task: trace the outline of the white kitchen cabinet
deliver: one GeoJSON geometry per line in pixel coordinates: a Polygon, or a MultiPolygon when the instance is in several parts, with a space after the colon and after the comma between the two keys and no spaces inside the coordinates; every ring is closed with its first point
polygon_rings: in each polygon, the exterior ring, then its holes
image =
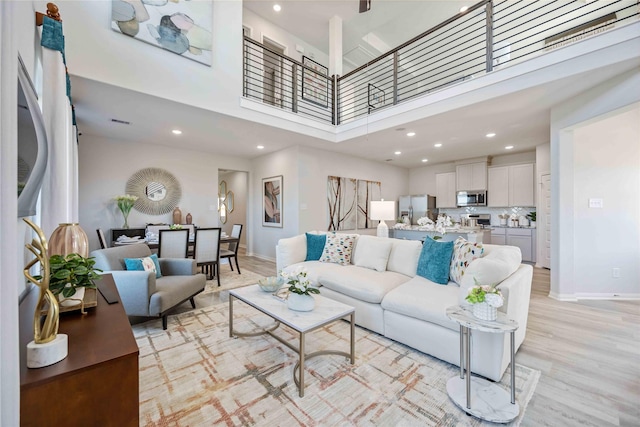
{"type": "Polygon", "coordinates": [[[450,172],[448,173],[444,173],[436,174],[436,208],[454,208],[457,206],[456,195],[456,172],[450,172]]]}
{"type": "Polygon", "coordinates": [[[456,166],[456,188],[458,191],[481,190],[487,190],[487,162],[478,162],[476,163],[464,164],[456,166]]]}
{"type": "Polygon", "coordinates": [[[535,206],[534,197],[534,164],[523,164],[517,165],[509,166],[509,196],[510,206],[528,207],[535,206]]]}
{"type": "Polygon", "coordinates": [[[490,207],[530,207],[535,206],[534,195],[534,164],[522,164],[516,165],[493,167],[488,168],[488,184],[487,205],[490,207]]]}
{"type": "Polygon", "coordinates": [[[506,245],[506,229],[504,228],[495,228],[491,230],[491,244],[504,245],[506,245]]]}

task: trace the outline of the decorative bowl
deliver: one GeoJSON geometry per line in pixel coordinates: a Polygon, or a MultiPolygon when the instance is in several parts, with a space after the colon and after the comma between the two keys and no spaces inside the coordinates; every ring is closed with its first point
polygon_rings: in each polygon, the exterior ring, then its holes
{"type": "Polygon", "coordinates": [[[284,282],[282,278],[278,277],[270,276],[259,280],[258,283],[261,289],[266,292],[274,292],[278,290],[282,286],[284,282]]]}

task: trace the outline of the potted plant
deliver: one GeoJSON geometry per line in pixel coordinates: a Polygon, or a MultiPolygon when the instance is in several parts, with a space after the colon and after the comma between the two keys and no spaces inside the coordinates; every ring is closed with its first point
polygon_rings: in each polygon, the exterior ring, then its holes
{"type": "Polygon", "coordinates": [[[289,285],[288,289],[289,293],[287,300],[287,305],[289,309],[296,311],[310,311],[314,308],[315,304],[312,294],[319,294],[320,292],[318,288],[311,286],[311,282],[307,278],[307,271],[303,268],[299,268],[291,272],[286,272],[284,271],[280,273],[284,280],[285,284],[289,285]]]}
{"type": "Polygon", "coordinates": [[[530,221],[531,228],[536,226],[536,220],[537,216],[536,215],[536,211],[531,211],[533,212],[529,212],[526,216],[530,221]]]}
{"type": "Polygon", "coordinates": [[[469,289],[468,294],[465,299],[472,305],[472,309],[473,315],[479,319],[492,321],[497,319],[497,308],[501,307],[504,302],[502,294],[496,287],[496,285],[480,285],[476,279],[474,278],[476,285],[469,289]]]}
{"type": "Polygon", "coordinates": [[[75,252],[65,256],[61,255],[52,255],[50,258],[50,277],[49,288],[53,294],[57,296],[62,306],[70,306],[77,305],[84,297],[84,293],[86,288],[96,289],[95,280],[101,276],[97,273],[103,271],[94,267],[96,261],[92,258],[85,258],[75,252]]]}
{"type": "Polygon", "coordinates": [[[118,207],[122,213],[124,218],[124,223],[122,228],[127,229],[129,228],[128,221],[128,216],[130,212],[138,198],[138,196],[127,194],[125,195],[120,195],[115,197],[114,199],[116,202],[118,207]]]}

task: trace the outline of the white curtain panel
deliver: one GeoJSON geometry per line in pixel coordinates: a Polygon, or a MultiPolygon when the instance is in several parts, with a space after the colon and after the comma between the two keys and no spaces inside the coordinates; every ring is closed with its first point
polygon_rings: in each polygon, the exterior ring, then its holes
{"type": "Polygon", "coordinates": [[[43,87],[42,104],[44,121],[49,142],[49,157],[46,174],[43,181],[41,206],[43,230],[48,237],[60,223],[78,222],[78,177],[76,136],[72,120],[71,106],[66,94],[66,81],[65,66],[60,52],[43,48],[42,56],[43,70],[43,87]]]}

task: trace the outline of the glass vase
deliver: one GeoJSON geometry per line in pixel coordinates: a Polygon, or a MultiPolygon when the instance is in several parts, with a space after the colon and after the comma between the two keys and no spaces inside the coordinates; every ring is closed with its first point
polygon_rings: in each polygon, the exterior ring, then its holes
{"type": "Polygon", "coordinates": [[[129,229],[128,220],[129,211],[125,213],[123,210],[124,223],[122,227],[124,229],[129,229]]]}

